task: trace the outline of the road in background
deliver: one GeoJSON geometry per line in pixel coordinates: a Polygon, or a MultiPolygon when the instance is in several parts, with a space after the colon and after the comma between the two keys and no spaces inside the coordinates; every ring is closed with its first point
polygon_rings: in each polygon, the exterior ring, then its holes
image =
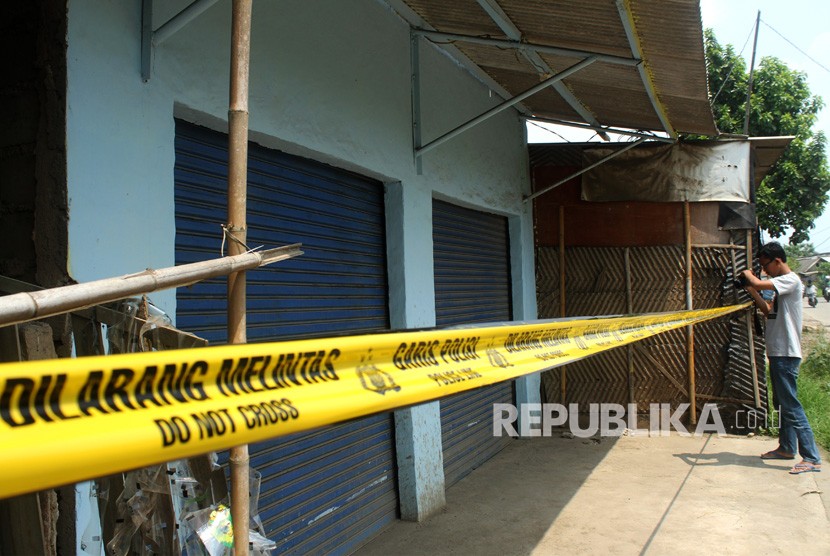
{"type": "Polygon", "coordinates": [[[805,297],[803,300],[803,315],[806,326],[809,326],[809,321],[814,320],[826,327],[830,327],[830,302],[825,301],[824,297],[819,297],[817,306],[814,308],[810,307],[805,297]]]}

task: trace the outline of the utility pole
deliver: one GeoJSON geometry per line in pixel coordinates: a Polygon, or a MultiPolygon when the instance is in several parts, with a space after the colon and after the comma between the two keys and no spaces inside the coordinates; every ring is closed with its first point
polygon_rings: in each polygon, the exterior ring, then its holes
{"type": "Polygon", "coordinates": [[[761,12],[759,10],[757,14],[755,27],[753,48],[751,58],[749,78],[745,109],[745,116],[743,134],[749,136],[750,101],[753,85],[753,78],[755,58],[757,45],[760,19],[761,12]]]}

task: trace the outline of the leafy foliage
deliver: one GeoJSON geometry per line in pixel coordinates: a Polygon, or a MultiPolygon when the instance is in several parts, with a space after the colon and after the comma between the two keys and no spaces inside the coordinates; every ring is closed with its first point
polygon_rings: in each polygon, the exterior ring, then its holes
{"type": "Polygon", "coordinates": [[[827,339],[826,332],[821,331],[816,342],[811,346],[801,367],[798,382],[799,398],[804,408],[814,433],[817,443],[826,449],[830,449],[830,344],[827,339]]]}
{"type": "Polygon", "coordinates": [[[830,276],[830,263],[822,262],[817,263],[818,276],[821,278],[819,280],[822,284],[824,288],[828,286],[827,280],[822,277],[830,276]]]}
{"type": "Polygon", "coordinates": [[[816,250],[812,243],[808,242],[805,242],[796,244],[792,243],[788,245],[783,246],[788,258],[788,260],[797,258],[813,256],[816,255],[816,250]]]}
{"type": "MultiPolygon", "coordinates": [[[[789,147],[757,189],[756,196],[757,212],[760,226],[773,237],[783,236],[788,227],[793,230],[788,242],[797,243],[805,241],[827,202],[830,179],[826,157],[827,140],[823,132],[813,132],[812,128],[824,103],[820,97],[810,94],[806,73],[792,70],[776,57],[764,57],[753,74],[753,85],[750,103],[749,136],[796,136],[789,147]]],[[[722,133],[743,134],[749,78],[745,62],[736,54],[732,45],[720,46],[712,29],[707,29],[704,36],[708,68],[710,91],[714,92],[712,106],[717,126],[722,133]]]]}

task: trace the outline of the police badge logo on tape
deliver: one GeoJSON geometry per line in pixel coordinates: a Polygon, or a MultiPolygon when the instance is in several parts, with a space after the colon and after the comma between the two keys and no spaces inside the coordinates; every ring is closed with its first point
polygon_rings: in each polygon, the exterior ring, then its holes
{"type": "Polygon", "coordinates": [[[391,374],[380,369],[372,363],[371,349],[366,356],[361,358],[361,365],[355,368],[364,389],[384,395],[388,391],[400,391],[401,387],[395,383],[391,374]]]}

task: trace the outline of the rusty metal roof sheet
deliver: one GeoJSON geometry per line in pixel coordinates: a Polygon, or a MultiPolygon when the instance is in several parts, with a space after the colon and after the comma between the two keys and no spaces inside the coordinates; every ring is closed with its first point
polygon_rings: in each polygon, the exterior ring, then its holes
{"type": "Polygon", "coordinates": [[[764,178],[769,172],[795,137],[793,136],[779,136],[777,137],[750,137],[749,140],[752,147],[754,162],[754,184],[759,185],[764,178]]]}
{"type": "Polygon", "coordinates": [[[448,35],[426,37],[437,44],[450,44],[513,97],[592,54],[600,55],[598,61],[562,80],[568,91],[561,92],[550,87],[524,100],[522,104],[532,115],[537,117],[643,130],[692,133],[713,136],[718,134],[709,104],[699,0],[395,0],[417,15],[417,23],[408,18],[411,24],[448,35]],[[477,43],[462,39],[459,35],[491,41],[477,43]],[[625,59],[636,64],[624,64],[625,59]]]}

